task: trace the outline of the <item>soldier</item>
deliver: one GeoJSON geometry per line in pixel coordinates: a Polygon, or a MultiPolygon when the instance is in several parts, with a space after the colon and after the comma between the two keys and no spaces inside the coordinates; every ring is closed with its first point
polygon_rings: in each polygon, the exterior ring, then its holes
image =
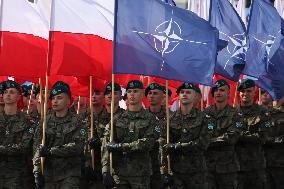
{"type": "MultiPolygon", "coordinates": [[[[106,125],[110,122],[111,116],[111,103],[112,95],[111,93],[112,85],[110,82],[106,87],[104,92],[105,100],[105,107],[101,112],[101,113],[94,116],[94,137],[89,139],[88,141],[90,149],[93,149],[95,153],[95,163],[94,170],[92,170],[92,162],[90,154],[90,150],[86,155],[87,160],[86,163],[86,172],[85,172],[88,184],[88,188],[103,188],[102,180],[102,176],[101,169],[102,171],[101,160],[101,144],[103,137],[104,132],[106,125]]],[[[120,114],[124,111],[123,109],[119,108],[119,101],[120,101],[122,97],[122,93],[120,85],[116,83],[114,83],[114,116],[118,116],[120,114]]],[[[89,128],[90,127],[90,123],[88,123],[89,128]]]]}
{"type": "Polygon", "coordinates": [[[267,132],[266,131],[271,125],[266,108],[258,105],[254,103],[255,91],[255,82],[250,79],[245,79],[238,85],[237,89],[240,93],[240,106],[237,111],[243,123],[242,131],[238,142],[236,145],[236,150],[238,157],[240,165],[240,169],[238,183],[240,189],[261,189],[266,187],[265,160],[262,145],[265,141],[267,132]]]}
{"type": "Polygon", "coordinates": [[[238,114],[228,103],[230,96],[230,87],[226,80],[221,79],[221,80],[216,81],[215,85],[212,88],[212,97],[214,98],[215,104],[205,109],[206,116],[207,116],[211,125],[210,135],[211,135],[210,143],[206,153],[206,164],[208,169],[207,178],[209,189],[237,189],[237,181],[239,168],[239,164],[237,158],[235,150],[235,145],[238,139],[240,132],[238,129],[242,123],[238,119],[238,114]]]}
{"type": "Polygon", "coordinates": [[[142,100],[144,95],[143,88],[143,84],[137,80],[128,82],[126,89],[129,105],[128,110],[124,112],[115,118],[113,123],[114,125],[114,138],[112,142],[110,142],[110,130],[109,125],[107,126],[103,142],[102,168],[104,183],[107,187],[111,187],[114,183],[115,188],[136,189],[150,189],[151,164],[150,152],[154,146],[155,140],[155,129],[159,128],[153,115],[142,108],[142,100]],[[113,170],[110,170],[109,153],[111,151],[113,159],[112,166],[113,170]],[[114,172],[111,177],[110,171],[114,172]]]}
{"type": "Polygon", "coordinates": [[[268,140],[265,145],[264,147],[265,151],[266,162],[267,168],[267,174],[270,187],[270,189],[282,189],[284,185],[284,180],[283,182],[284,174],[284,102],[283,104],[284,97],[282,97],[282,99],[278,102],[281,102],[278,107],[271,109],[270,113],[272,120],[272,125],[269,131],[269,135],[268,140]]]}
{"type": "Polygon", "coordinates": [[[265,106],[269,108],[272,108],[273,104],[272,98],[268,92],[264,90],[261,90],[261,103],[264,107],[265,106]]]}
{"type": "MultiPolygon", "coordinates": [[[[160,127],[164,124],[166,117],[166,110],[162,105],[162,104],[164,97],[164,87],[159,85],[158,83],[152,83],[146,88],[145,93],[145,95],[147,98],[150,104],[149,108],[147,111],[151,113],[155,116],[158,123],[160,127]]],[[[159,150],[159,142],[157,137],[154,147],[154,148],[151,152],[152,168],[153,174],[151,177],[151,188],[153,188],[157,189],[162,188],[161,176],[160,171],[159,150]]]]}
{"type": "Polygon", "coordinates": [[[1,82],[0,85],[0,114],[3,110],[4,112],[4,106],[5,104],[3,98],[4,91],[4,87],[5,83],[4,85],[5,82],[1,82]]]}
{"type": "Polygon", "coordinates": [[[3,97],[5,105],[4,111],[0,113],[0,188],[7,189],[15,189],[28,188],[25,181],[28,175],[26,167],[27,162],[26,161],[28,156],[32,150],[32,142],[34,131],[29,122],[26,118],[24,113],[20,112],[17,108],[17,104],[21,96],[20,87],[15,81],[6,80],[3,97]]]}
{"type": "MultiPolygon", "coordinates": [[[[208,144],[207,123],[206,118],[204,113],[193,106],[197,96],[197,88],[192,84],[188,83],[184,83],[180,86],[179,86],[176,92],[179,96],[180,102],[180,109],[171,116],[170,123],[170,143],[164,145],[161,157],[163,159],[161,173],[164,184],[170,186],[170,188],[184,189],[188,188],[203,189],[207,187],[205,179],[206,171],[206,166],[204,154],[208,144]],[[168,173],[168,168],[166,159],[166,155],[170,155],[170,164],[173,174],[172,178],[168,173]]],[[[164,144],[166,135],[164,129],[161,135],[164,137],[164,144]]]]}
{"type": "Polygon", "coordinates": [[[45,145],[40,145],[42,138],[42,127],[37,127],[35,145],[38,147],[34,157],[34,175],[37,188],[56,189],[61,189],[65,188],[72,189],[79,189],[79,183],[83,166],[83,156],[84,146],[87,135],[87,131],[85,127],[83,127],[82,121],[73,113],[67,108],[70,102],[71,94],[68,84],[58,80],[52,87],[50,97],[52,104],[52,112],[47,116],[46,138],[45,145]],[[41,157],[45,157],[44,170],[41,169],[41,157]],[[41,173],[44,172],[44,178],[41,173]]]}

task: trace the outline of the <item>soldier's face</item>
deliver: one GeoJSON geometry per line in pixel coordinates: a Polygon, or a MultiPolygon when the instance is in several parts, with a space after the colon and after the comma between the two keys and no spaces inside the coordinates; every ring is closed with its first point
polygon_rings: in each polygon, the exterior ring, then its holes
{"type": "Polygon", "coordinates": [[[62,94],[59,94],[55,96],[52,97],[52,109],[56,112],[57,112],[67,109],[70,102],[70,99],[68,95],[64,93],[60,93],[62,94]]]}
{"type": "Polygon", "coordinates": [[[272,103],[272,99],[270,95],[266,92],[265,92],[261,94],[261,101],[264,105],[268,105],[268,104],[272,103]]]}
{"type": "MultiPolygon", "coordinates": [[[[120,100],[122,99],[121,94],[122,93],[118,91],[114,91],[114,105],[118,105],[120,100]]],[[[111,92],[110,93],[105,95],[105,102],[107,106],[111,106],[112,95],[111,92]]]]}
{"type": "Polygon", "coordinates": [[[192,89],[181,89],[180,93],[179,94],[180,103],[184,105],[190,104],[194,102],[196,96],[196,92],[192,89]]]}
{"type": "Polygon", "coordinates": [[[133,105],[140,104],[142,101],[144,93],[143,94],[143,89],[128,89],[127,91],[127,95],[128,103],[129,105],[133,105]]]}
{"type": "Polygon", "coordinates": [[[93,94],[92,98],[92,102],[94,106],[99,106],[103,105],[104,99],[104,97],[103,92],[97,91],[96,90],[93,94]]]}
{"type": "Polygon", "coordinates": [[[162,91],[155,89],[154,90],[150,90],[147,96],[148,102],[149,100],[150,105],[154,106],[157,105],[161,105],[165,95],[164,94],[162,91]]]}
{"type": "Polygon", "coordinates": [[[225,86],[219,87],[214,93],[214,99],[216,103],[228,102],[229,97],[230,93],[230,90],[228,86],[227,85],[225,86]]]}
{"type": "Polygon", "coordinates": [[[240,91],[240,99],[242,104],[245,105],[252,105],[254,100],[255,94],[255,87],[251,87],[251,88],[244,89],[240,91]]]}
{"type": "Polygon", "coordinates": [[[20,94],[18,90],[14,88],[11,88],[4,91],[3,99],[5,104],[12,104],[17,103],[20,98],[20,94]]]}

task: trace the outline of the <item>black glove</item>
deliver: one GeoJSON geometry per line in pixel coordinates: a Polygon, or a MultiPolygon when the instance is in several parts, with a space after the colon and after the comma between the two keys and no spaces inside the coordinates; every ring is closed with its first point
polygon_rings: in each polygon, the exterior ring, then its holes
{"type": "Polygon", "coordinates": [[[182,148],[181,144],[179,143],[169,143],[165,145],[164,144],[163,149],[164,149],[166,154],[180,153],[182,148]]]}
{"type": "Polygon", "coordinates": [[[90,147],[90,149],[100,149],[101,147],[101,142],[99,138],[90,138],[88,141],[88,143],[90,147]]]}
{"type": "Polygon", "coordinates": [[[161,180],[163,184],[164,187],[170,186],[171,185],[173,181],[172,176],[166,173],[167,174],[162,174],[161,176],[161,180]]]}
{"type": "Polygon", "coordinates": [[[106,145],[108,151],[111,152],[120,152],[124,149],[122,149],[122,144],[120,143],[111,142],[106,145]]]}
{"type": "Polygon", "coordinates": [[[34,175],[35,181],[36,189],[42,189],[44,186],[44,178],[41,172],[37,171],[33,173],[35,174],[34,175]]]}
{"type": "Polygon", "coordinates": [[[108,188],[112,188],[114,186],[114,182],[112,177],[110,173],[111,172],[106,172],[104,173],[103,174],[103,185],[108,189],[108,188]]]}
{"type": "Polygon", "coordinates": [[[46,157],[50,155],[51,155],[50,150],[51,149],[49,149],[44,145],[40,145],[38,149],[39,151],[39,156],[42,157],[46,157]]]}

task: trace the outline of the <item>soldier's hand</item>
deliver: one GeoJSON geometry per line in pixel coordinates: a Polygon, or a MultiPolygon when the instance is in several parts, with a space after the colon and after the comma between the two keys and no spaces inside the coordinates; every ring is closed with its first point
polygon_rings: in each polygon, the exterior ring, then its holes
{"type": "Polygon", "coordinates": [[[173,181],[172,176],[166,173],[167,174],[162,174],[161,176],[161,180],[164,187],[170,186],[171,185],[173,181]]]}
{"type": "Polygon", "coordinates": [[[112,188],[114,186],[114,182],[112,177],[110,173],[111,172],[106,172],[104,173],[103,174],[103,185],[108,189],[108,188],[112,188]]]}
{"type": "Polygon", "coordinates": [[[44,178],[41,172],[37,171],[33,173],[35,174],[34,175],[35,181],[36,189],[42,189],[44,186],[44,178]]]}
{"type": "Polygon", "coordinates": [[[101,145],[101,142],[99,138],[90,138],[88,141],[88,143],[90,147],[90,149],[100,149],[101,145]]]}
{"type": "Polygon", "coordinates": [[[51,153],[50,154],[50,149],[46,148],[48,147],[44,145],[40,145],[38,149],[39,151],[39,156],[42,157],[46,157],[50,155],[51,153]]]}
{"type": "Polygon", "coordinates": [[[111,142],[106,145],[108,151],[111,152],[120,152],[124,149],[122,149],[122,144],[120,143],[111,142]]]}

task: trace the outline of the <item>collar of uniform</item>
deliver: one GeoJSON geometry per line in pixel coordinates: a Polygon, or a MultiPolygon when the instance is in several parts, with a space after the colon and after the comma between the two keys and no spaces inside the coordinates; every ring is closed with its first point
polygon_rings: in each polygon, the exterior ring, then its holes
{"type": "Polygon", "coordinates": [[[254,104],[248,107],[245,107],[239,106],[238,111],[246,115],[252,115],[258,112],[260,107],[259,105],[254,103],[254,104]]]}
{"type": "Polygon", "coordinates": [[[141,108],[141,110],[137,112],[133,112],[126,110],[127,111],[123,112],[122,117],[127,118],[125,117],[134,119],[137,118],[142,118],[146,117],[144,116],[146,112],[147,111],[143,108],[141,108]]]}
{"type": "Polygon", "coordinates": [[[56,117],[55,112],[52,113],[52,115],[51,119],[53,120],[58,124],[67,123],[65,122],[70,122],[72,119],[72,115],[71,110],[68,109],[67,115],[64,117],[56,117]]]}
{"type": "Polygon", "coordinates": [[[229,105],[226,105],[224,109],[220,111],[218,110],[217,109],[216,105],[214,105],[212,109],[213,109],[213,115],[217,118],[223,117],[227,117],[230,113],[233,108],[229,105]]]}
{"type": "Polygon", "coordinates": [[[186,115],[184,115],[182,114],[180,109],[177,110],[176,113],[177,116],[185,118],[193,117],[197,117],[197,113],[198,109],[194,107],[193,107],[190,113],[186,115]]]}
{"type": "Polygon", "coordinates": [[[164,106],[162,106],[160,111],[158,112],[151,112],[150,108],[147,109],[146,111],[147,111],[160,119],[165,118],[166,118],[166,110],[164,106]]]}
{"type": "Polygon", "coordinates": [[[13,121],[17,121],[21,119],[23,113],[21,111],[17,111],[15,115],[9,115],[5,114],[4,110],[3,113],[5,120],[13,121]]]}

